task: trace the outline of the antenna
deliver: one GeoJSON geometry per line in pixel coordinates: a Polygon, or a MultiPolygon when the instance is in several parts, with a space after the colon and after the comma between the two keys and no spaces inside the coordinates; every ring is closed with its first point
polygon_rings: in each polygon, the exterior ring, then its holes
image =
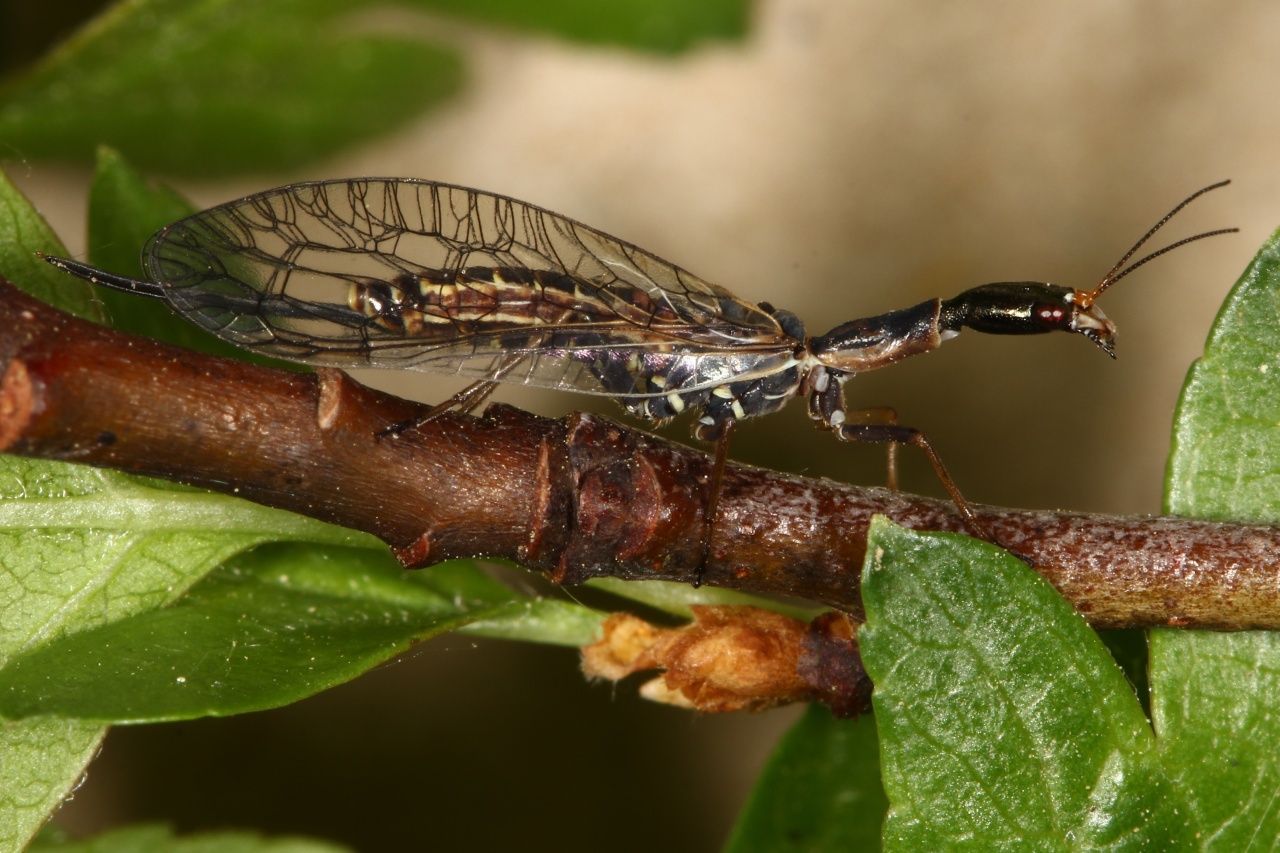
{"type": "Polygon", "coordinates": [[[1089,308],[1105,290],[1141,266],[1158,257],[1183,245],[1209,237],[1238,232],[1239,228],[1228,228],[1209,231],[1179,240],[1142,258],[1126,267],[1124,265],[1149,239],[1178,213],[1197,198],[1211,191],[1228,185],[1231,180],[1224,180],[1205,187],[1192,194],[1177,205],[1148,231],[1110,270],[1093,290],[1077,294],[1075,302],[1082,307],[1089,308]]]}

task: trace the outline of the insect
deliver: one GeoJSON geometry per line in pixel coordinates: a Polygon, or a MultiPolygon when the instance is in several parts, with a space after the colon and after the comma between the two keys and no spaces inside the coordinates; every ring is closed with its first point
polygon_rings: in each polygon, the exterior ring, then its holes
{"type": "Polygon", "coordinates": [[[936,348],[965,328],[993,334],[1079,333],[1114,357],[1115,326],[1096,305],[1101,293],[1137,268],[1180,245],[1237,229],[1220,229],[1185,238],[1125,266],[1146,242],[1188,203],[1227,181],[1205,187],[1184,200],[1144,235],[1091,291],[1037,282],[987,283],[956,296],[838,325],[824,335],[809,337],[797,316],[765,303],[751,304],[634,245],[552,212],[507,197],[457,186],[414,179],[347,179],[295,184],[232,201],[174,223],[150,237],[142,255],[147,280],[124,278],[68,259],[47,258],[54,266],[101,285],[166,299],[179,314],[223,339],[258,352],[319,366],[408,368],[472,379],[472,385],[438,408],[477,408],[499,381],[610,396],[639,418],[662,421],[693,411],[695,437],[718,443],[705,518],[704,566],[730,435],[737,421],[777,411],[793,397],[807,398],[811,417],[841,440],[920,447],[973,532],[990,539],[922,432],[896,423],[892,410],[850,411],[843,392],[848,378],[936,348]]]}

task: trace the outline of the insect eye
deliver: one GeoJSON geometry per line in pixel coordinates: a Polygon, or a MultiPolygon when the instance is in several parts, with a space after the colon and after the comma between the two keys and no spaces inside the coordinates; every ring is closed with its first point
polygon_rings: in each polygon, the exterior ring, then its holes
{"type": "Polygon", "coordinates": [[[1040,325],[1046,328],[1056,328],[1068,325],[1070,316],[1070,312],[1067,306],[1061,303],[1047,302],[1035,305],[1033,309],[1033,315],[1040,325]]]}

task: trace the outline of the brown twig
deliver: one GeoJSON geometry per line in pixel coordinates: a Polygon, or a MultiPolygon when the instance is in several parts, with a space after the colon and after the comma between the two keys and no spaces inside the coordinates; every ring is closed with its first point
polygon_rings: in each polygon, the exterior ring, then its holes
{"type": "MultiPolygon", "coordinates": [[[[575,414],[556,421],[495,404],[481,418],[450,414],[395,437],[378,439],[380,429],[411,419],[426,407],[361,386],[336,370],[299,374],[208,356],[113,331],[66,315],[0,282],[0,451],[114,468],[209,488],[371,533],[389,543],[408,567],[464,556],[507,557],[565,584],[602,576],[689,581],[699,560],[710,461],[705,454],[593,415],[575,414]]],[[[1280,549],[1280,530],[1267,526],[1212,523],[1178,518],[1119,517],[981,507],[979,516],[1000,542],[1026,558],[1098,627],[1192,626],[1225,630],[1280,628],[1280,592],[1272,562],[1280,549]]],[[[869,520],[876,512],[915,529],[962,531],[964,526],[949,503],[876,488],[861,488],[729,464],[704,581],[720,587],[804,597],[860,616],[858,580],[869,520]]]]}
{"type": "MultiPolygon", "coordinates": [[[[0,280],[0,451],[114,468],[208,488],[371,533],[389,543],[406,566],[421,566],[460,556],[509,558],[565,584],[600,577],[692,581],[701,557],[710,462],[705,454],[593,415],[576,414],[554,421],[495,404],[480,418],[448,413],[418,428],[380,440],[379,432],[419,415],[426,407],[366,388],[337,370],[292,373],[190,352],[81,321],[35,300],[0,280]]],[[[1274,564],[1280,545],[1280,529],[1170,518],[1130,518],[978,507],[980,520],[1002,544],[1026,558],[1098,628],[1178,626],[1231,630],[1280,628],[1280,592],[1274,564]]],[[[878,512],[910,528],[962,532],[965,527],[951,504],[876,488],[860,488],[730,464],[725,474],[703,582],[726,588],[796,596],[828,604],[860,620],[859,576],[870,518],[878,512]]]]}

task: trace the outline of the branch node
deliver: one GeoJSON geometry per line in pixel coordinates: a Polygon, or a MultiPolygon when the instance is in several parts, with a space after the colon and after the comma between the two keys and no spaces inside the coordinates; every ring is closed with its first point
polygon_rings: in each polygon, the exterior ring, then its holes
{"type": "Polygon", "coordinates": [[[11,360],[0,382],[0,450],[7,449],[22,436],[30,422],[35,407],[33,383],[25,362],[16,358],[11,360]]]}
{"type": "Polygon", "coordinates": [[[534,479],[535,489],[527,530],[527,540],[518,546],[517,554],[520,561],[529,564],[540,563],[551,538],[551,531],[556,530],[555,519],[568,518],[567,503],[563,498],[567,490],[556,488],[555,477],[563,466],[553,463],[553,458],[558,458],[559,454],[554,454],[551,443],[547,438],[543,438],[539,443],[534,479]]]}
{"type": "Polygon", "coordinates": [[[316,420],[320,430],[329,431],[334,425],[339,415],[347,377],[343,371],[332,368],[316,368],[315,372],[318,388],[316,407],[316,420]]]}
{"type": "Polygon", "coordinates": [[[432,531],[424,531],[414,542],[407,546],[393,548],[394,555],[404,568],[410,569],[423,567],[430,564],[431,560],[432,541],[431,543],[432,531]]]}
{"type": "Polygon", "coordinates": [[[857,638],[858,625],[844,613],[832,611],[820,615],[812,621],[801,645],[801,652],[797,667],[797,673],[810,689],[812,700],[828,705],[835,716],[842,718],[851,718],[870,712],[872,683],[861,663],[857,638]]]}

